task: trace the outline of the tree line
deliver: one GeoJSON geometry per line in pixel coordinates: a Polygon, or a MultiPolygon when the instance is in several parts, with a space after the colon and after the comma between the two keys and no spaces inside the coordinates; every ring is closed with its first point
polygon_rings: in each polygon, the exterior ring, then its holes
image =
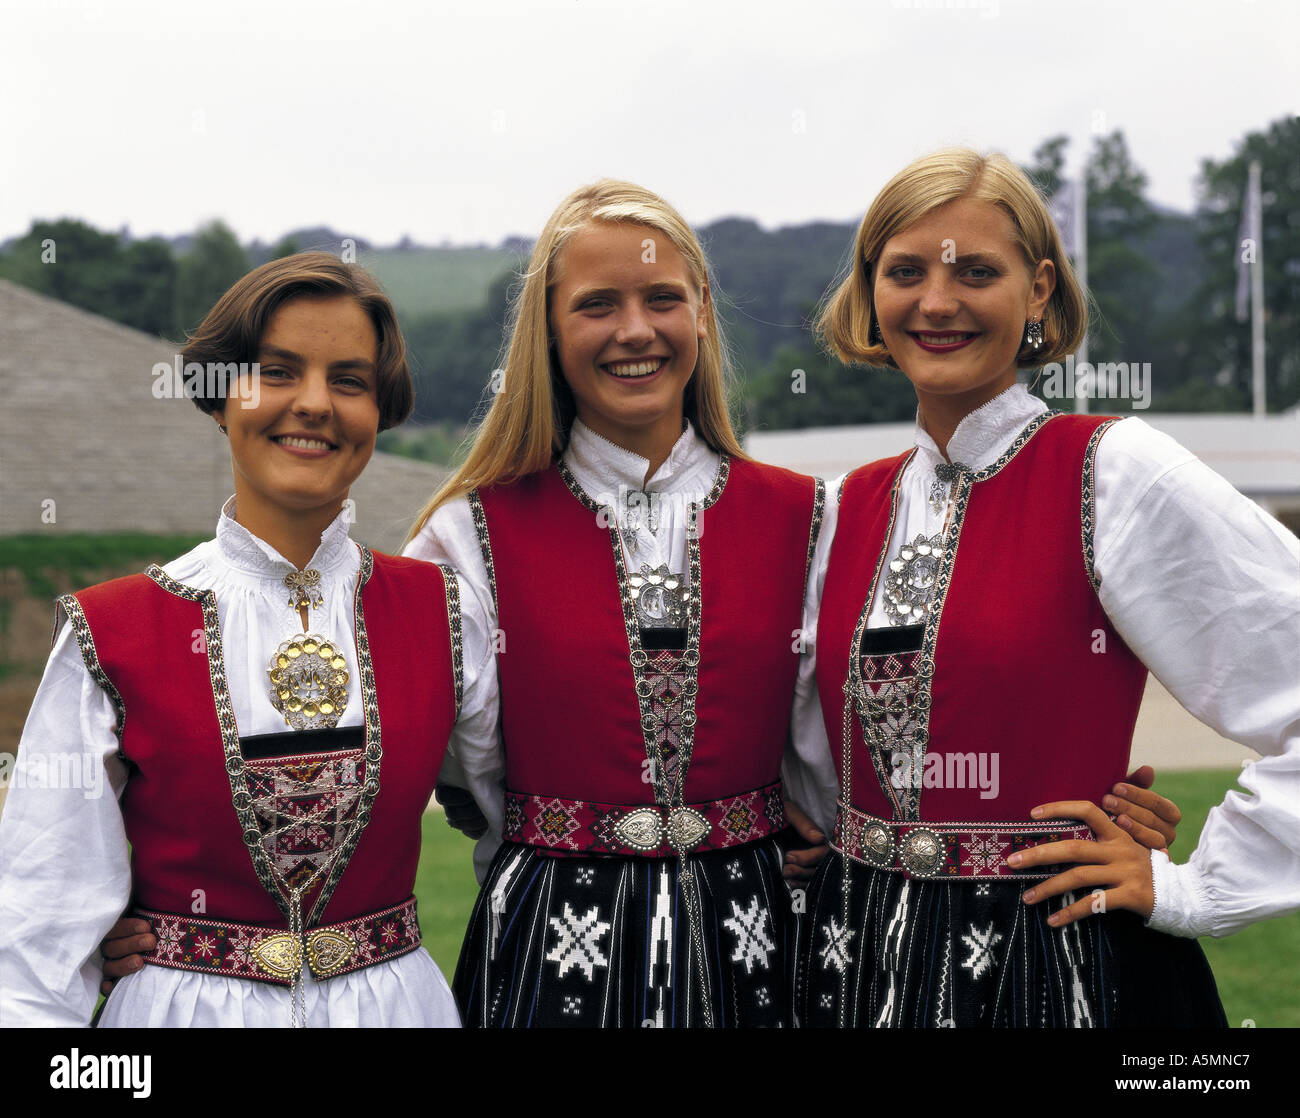
{"type": "MultiPolygon", "coordinates": [[[[1146,197],[1147,179],[1120,131],[1094,137],[1086,158],[1090,287],[1096,304],[1089,336],[1090,361],[1150,362],[1153,408],[1168,411],[1245,411],[1251,407],[1250,327],[1235,318],[1239,226],[1249,161],[1261,162],[1264,197],[1263,243],[1269,411],[1294,407],[1300,399],[1300,221],[1300,119],[1286,118],[1243,138],[1229,159],[1202,161],[1192,215],[1160,209],[1146,197]]],[[[739,374],[734,406],[739,427],[772,429],[911,419],[915,396],[897,371],[845,368],[818,348],[809,330],[817,306],[849,260],[855,225],[817,222],[768,232],[747,219],[729,218],[698,228],[711,262],[713,289],[739,374]]],[[[178,341],[194,328],[222,292],[251,266],[298,250],[302,235],[290,235],[277,244],[243,246],[225,225],[216,221],[179,240],[136,240],[65,219],[38,222],[0,252],[0,276],[157,336],[178,341]]],[[[510,270],[489,284],[480,306],[403,316],[416,381],[418,422],[462,425],[489,400],[492,370],[498,364],[517,275],[510,270]]],[[[1026,171],[1049,197],[1062,185],[1069,141],[1058,135],[1038,146],[1026,171]]],[[[382,266],[384,255],[406,248],[367,252],[367,262],[382,266]]],[[[528,247],[513,238],[507,247],[517,254],[528,247]]],[[[311,246],[321,243],[323,231],[312,230],[311,246]]]]}

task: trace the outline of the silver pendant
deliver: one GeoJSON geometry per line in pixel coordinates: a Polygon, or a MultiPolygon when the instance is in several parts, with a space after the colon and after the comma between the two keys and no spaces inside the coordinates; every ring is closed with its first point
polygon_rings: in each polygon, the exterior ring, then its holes
{"type": "Polygon", "coordinates": [[[928,538],[921,534],[901,547],[896,558],[890,561],[884,587],[885,611],[891,625],[899,626],[923,623],[933,597],[943,545],[943,535],[940,533],[928,538]]]}
{"type": "Polygon", "coordinates": [[[629,595],[635,605],[639,627],[645,629],[684,628],[687,623],[687,610],[689,596],[684,577],[671,571],[663,564],[653,569],[643,564],[638,572],[628,576],[629,595]]]}
{"type": "Polygon", "coordinates": [[[625,495],[625,507],[626,511],[625,522],[629,530],[635,533],[644,525],[651,535],[657,535],[659,527],[659,504],[661,499],[658,495],[650,494],[637,490],[628,490],[625,495]]]}
{"type": "Polygon", "coordinates": [[[935,479],[931,484],[928,495],[928,503],[933,514],[938,515],[942,512],[948,501],[952,482],[956,480],[962,468],[962,464],[942,462],[935,467],[935,479]]]}

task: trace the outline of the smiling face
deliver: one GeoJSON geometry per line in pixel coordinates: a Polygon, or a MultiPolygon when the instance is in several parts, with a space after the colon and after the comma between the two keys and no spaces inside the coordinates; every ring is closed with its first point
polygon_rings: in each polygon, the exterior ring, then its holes
{"type": "Polygon", "coordinates": [[[886,241],[875,269],[874,304],[881,334],[891,356],[916,388],[923,417],[934,411],[958,420],[1016,383],[1018,353],[1028,320],[1041,317],[1056,280],[1052,262],[1044,259],[1031,271],[1020,248],[1010,216],[995,205],[966,197],[939,207],[886,241]]]}
{"type": "Polygon", "coordinates": [[[379,419],[376,389],[378,336],[369,316],[357,301],[347,296],[297,297],[280,306],[270,318],[259,342],[257,358],[260,369],[256,408],[233,403],[212,413],[228,431],[235,477],[237,520],[251,531],[273,543],[283,535],[285,523],[308,523],[322,530],[339,513],[350,489],[373,453],[379,419]]]}
{"type": "Polygon", "coordinates": [[[549,320],[559,367],[574,396],[578,418],[598,434],[655,462],[662,461],[682,433],[684,392],[696,368],[699,341],[706,336],[707,290],[697,291],[686,261],[665,234],[640,224],[593,222],[572,235],[557,256],[549,303],[549,320]]]}

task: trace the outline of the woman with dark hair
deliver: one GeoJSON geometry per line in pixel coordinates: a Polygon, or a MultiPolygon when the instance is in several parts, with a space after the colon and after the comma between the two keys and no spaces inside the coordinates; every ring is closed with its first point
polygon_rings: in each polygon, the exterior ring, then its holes
{"type": "Polygon", "coordinates": [[[147,921],[158,944],[143,966],[113,989],[101,1025],[458,1025],[448,984],[421,945],[413,891],[422,816],[452,736],[465,757],[494,742],[495,668],[478,604],[449,569],[373,553],[349,540],[348,491],[372,455],[377,432],[404,421],[413,401],[404,343],[388,300],[368,273],[322,252],[268,262],[236,283],[215,306],[184,350],[185,363],[236,371],[217,397],[203,396],[209,378],[194,376],[195,402],[229,437],[236,495],[223,508],[214,538],[168,564],[59,599],[61,626],[23,735],[17,768],[34,772],[72,751],[100,776],[101,796],[20,782],[10,793],[0,830],[1,1014],[5,1024],[85,1024],[95,1003],[101,940],[125,908],[147,921]]]}

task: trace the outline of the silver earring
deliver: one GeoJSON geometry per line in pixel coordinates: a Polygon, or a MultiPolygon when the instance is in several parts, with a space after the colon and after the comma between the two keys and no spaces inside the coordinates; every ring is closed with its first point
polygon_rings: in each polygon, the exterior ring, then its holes
{"type": "Polygon", "coordinates": [[[878,321],[873,314],[869,331],[869,342],[888,352],[887,346],[884,342],[879,326],[878,321]]]}
{"type": "Polygon", "coordinates": [[[1044,327],[1041,318],[1029,319],[1026,325],[1025,339],[1032,349],[1037,350],[1043,345],[1045,337],[1044,327]]]}

